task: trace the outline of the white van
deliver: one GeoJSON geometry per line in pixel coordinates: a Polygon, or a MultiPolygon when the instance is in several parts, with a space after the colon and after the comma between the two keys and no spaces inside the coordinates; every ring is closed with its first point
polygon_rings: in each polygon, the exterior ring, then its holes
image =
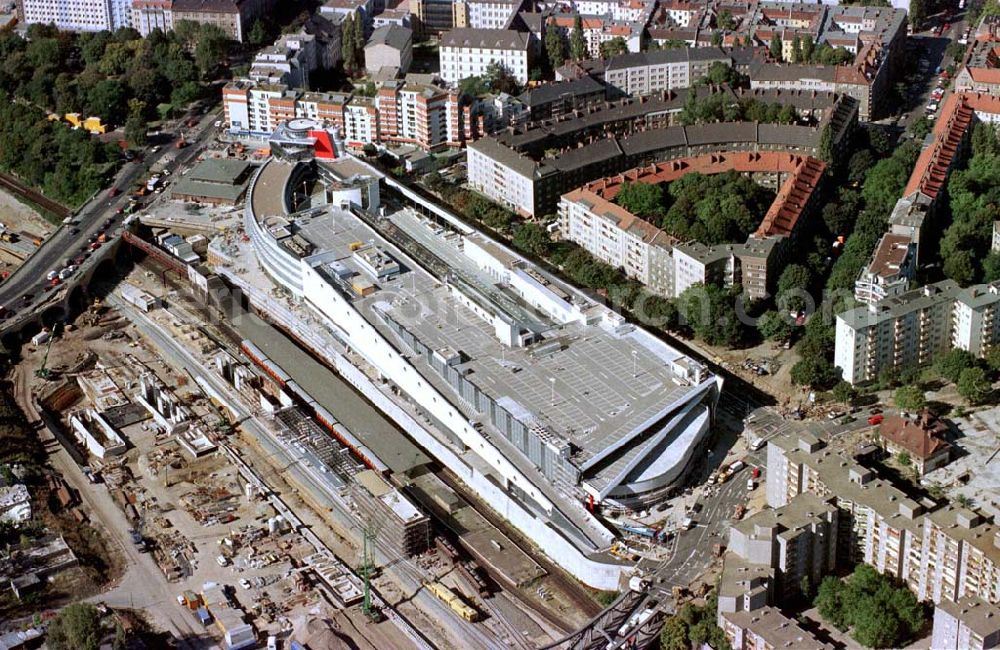
{"type": "Polygon", "coordinates": [[[228,566],[229,562],[227,558],[223,555],[219,555],[217,558],[217,562],[220,567],[224,567],[228,566]]]}

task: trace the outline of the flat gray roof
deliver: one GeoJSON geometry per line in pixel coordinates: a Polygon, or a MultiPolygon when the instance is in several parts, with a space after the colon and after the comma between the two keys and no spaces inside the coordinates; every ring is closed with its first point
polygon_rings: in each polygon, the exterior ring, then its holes
{"type": "MultiPolygon", "coordinates": [[[[379,314],[385,314],[414,335],[431,350],[452,349],[462,354],[457,369],[495,400],[568,441],[580,450],[572,458],[578,465],[650,425],[699,388],[676,381],[669,363],[685,356],[633,325],[585,324],[577,320],[563,326],[537,311],[480,269],[459,247],[460,237],[406,209],[388,216],[395,227],[422,249],[425,259],[467,282],[505,306],[508,311],[518,311],[545,331],[543,343],[526,347],[505,347],[497,338],[493,326],[472,312],[441,280],[410,261],[409,257],[353,215],[333,209],[330,213],[298,220],[299,233],[324,253],[323,264],[334,262],[376,284],[374,294],[354,298],[357,310],[390,340],[400,341],[379,314]],[[376,280],[355,262],[349,247],[356,241],[373,242],[401,262],[405,273],[391,280],[376,280]]],[[[614,477],[641,451],[642,444],[634,444],[586,479],[599,484],[614,477]]],[[[453,389],[417,357],[411,359],[429,382],[453,396],[453,389]]],[[[455,403],[471,421],[482,419],[478,413],[458,399],[455,403]]]]}

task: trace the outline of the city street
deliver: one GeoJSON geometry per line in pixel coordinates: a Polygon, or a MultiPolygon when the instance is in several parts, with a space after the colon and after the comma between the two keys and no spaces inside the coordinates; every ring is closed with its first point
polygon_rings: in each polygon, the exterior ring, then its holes
{"type": "Polygon", "coordinates": [[[147,150],[144,159],[124,163],[109,189],[100,192],[74,215],[75,225],[60,227],[0,285],[0,304],[8,309],[10,317],[21,311],[33,309],[44,301],[50,295],[43,290],[47,283],[46,278],[49,271],[63,269],[66,259],[81,254],[83,245],[99,232],[112,230],[121,225],[126,215],[117,213],[117,209],[126,207],[130,198],[130,190],[134,182],[144,175],[146,169],[160,163],[172,171],[189,164],[201,151],[206,142],[215,132],[214,123],[218,118],[217,112],[211,111],[201,117],[198,126],[185,130],[188,146],[178,151],[170,144],[161,146],[155,155],[147,150]],[[116,197],[111,197],[111,188],[117,188],[120,192],[116,197]]]}

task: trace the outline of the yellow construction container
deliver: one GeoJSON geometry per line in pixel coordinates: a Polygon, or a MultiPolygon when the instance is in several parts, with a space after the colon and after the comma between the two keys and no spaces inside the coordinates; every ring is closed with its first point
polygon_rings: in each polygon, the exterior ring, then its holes
{"type": "Polygon", "coordinates": [[[363,247],[364,243],[360,241],[354,241],[356,242],[352,242],[349,246],[349,250],[353,252],[363,247]]]}
{"type": "Polygon", "coordinates": [[[81,117],[79,113],[67,113],[63,116],[65,120],[75,127],[80,127],[81,123],[81,117]]]}
{"type": "Polygon", "coordinates": [[[424,583],[429,591],[449,606],[454,611],[465,620],[471,622],[477,621],[479,617],[479,612],[465,603],[461,598],[446,586],[438,581],[424,583]]]}
{"type": "Polygon", "coordinates": [[[360,277],[354,279],[352,282],[352,290],[358,295],[364,297],[368,296],[375,292],[376,288],[374,284],[364,278],[360,277]]]}
{"type": "Polygon", "coordinates": [[[101,123],[101,119],[98,117],[88,117],[83,123],[83,128],[91,133],[95,135],[106,133],[106,127],[101,123]]]}

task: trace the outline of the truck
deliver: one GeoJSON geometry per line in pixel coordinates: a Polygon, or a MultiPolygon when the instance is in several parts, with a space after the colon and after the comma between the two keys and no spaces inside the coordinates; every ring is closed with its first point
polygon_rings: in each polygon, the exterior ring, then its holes
{"type": "Polygon", "coordinates": [[[153,192],[159,184],[160,180],[160,175],[154,175],[148,179],[146,183],[146,188],[147,192],[153,192]]]}
{"type": "Polygon", "coordinates": [[[641,576],[636,575],[629,578],[629,590],[641,593],[646,591],[649,586],[649,582],[641,576]]]}
{"type": "Polygon", "coordinates": [[[746,466],[742,460],[738,460],[729,465],[728,470],[731,474],[739,471],[746,466]]]}

